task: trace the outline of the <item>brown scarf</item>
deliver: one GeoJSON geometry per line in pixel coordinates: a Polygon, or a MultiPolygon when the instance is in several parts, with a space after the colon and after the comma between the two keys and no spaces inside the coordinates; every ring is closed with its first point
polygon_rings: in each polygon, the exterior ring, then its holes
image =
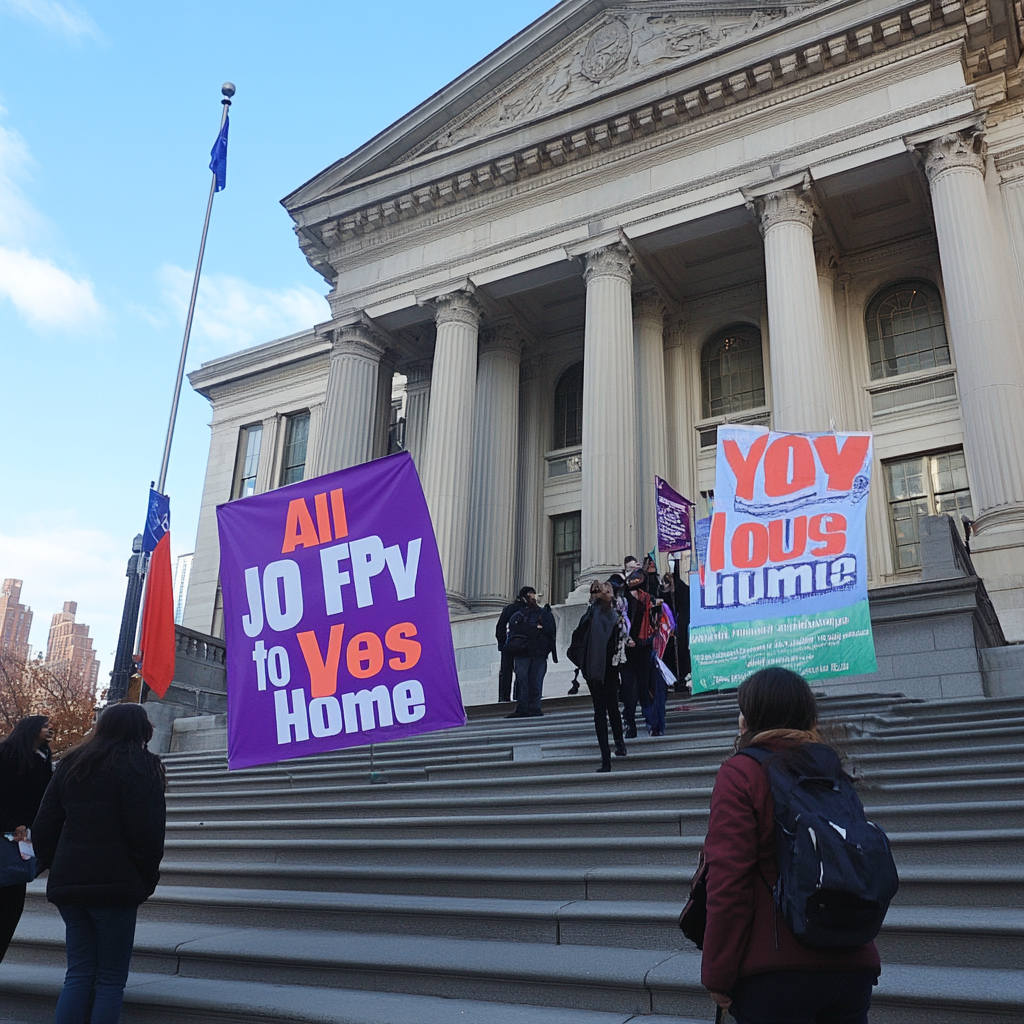
{"type": "Polygon", "coordinates": [[[757,745],[772,741],[781,740],[794,745],[810,743],[820,743],[824,742],[817,729],[816,727],[809,731],[790,729],[773,729],[760,732],[753,736],[746,745],[757,745]]]}

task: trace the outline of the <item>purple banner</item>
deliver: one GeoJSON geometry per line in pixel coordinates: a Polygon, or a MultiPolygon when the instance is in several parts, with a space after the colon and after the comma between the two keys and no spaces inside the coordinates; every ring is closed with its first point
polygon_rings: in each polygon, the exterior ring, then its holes
{"type": "Polygon", "coordinates": [[[227,657],[229,767],[235,769],[464,725],[466,720],[458,681],[442,571],[430,517],[412,458],[403,453],[217,507],[227,657]]]}
{"type": "Polygon", "coordinates": [[[690,511],[694,504],[678,493],[659,477],[655,475],[658,542],[658,551],[663,552],[687,551],[691,549],[690,511]]]}

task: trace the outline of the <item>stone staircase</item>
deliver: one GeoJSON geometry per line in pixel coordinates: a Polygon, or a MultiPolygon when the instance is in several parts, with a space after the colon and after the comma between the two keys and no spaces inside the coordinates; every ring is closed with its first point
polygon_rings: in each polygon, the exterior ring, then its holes
{"type": "MultiPolygon", "coordinates": [[[[629,758],[616,760],[611,775],[594,774],[598,759],[591,718],[577,699],[547,701],[545,718],[505,721],[496,706],[475,708],[465,729],[227,774],[223,752],[171,755],[167,846],[160,888],[142,909],[124,1022],[260,1021],[388,1024],[618,1024],[642,1018],[667,1024],[714,1020],[713,1007],[699,982],[700,956],[675,926],[706,826],[711,785],[735,735],[736,706],[732,697],[670,702],[668,735],[631,741],[629,758]]],[[[901,888],[879,939],[884,968],[871,1013],[872,1024],[948,1024],[1024,1020],[1024,698],[918,701],[892,694],[822,699],[823,718],[859,780],[868,814],[888,831],[901,872],[901,888]]],[[[63,974],[62,925],[39,880],[31,886],[26,912],[0,975],[0,1017],[24,1023],[49,1020],[63,974]]]]}

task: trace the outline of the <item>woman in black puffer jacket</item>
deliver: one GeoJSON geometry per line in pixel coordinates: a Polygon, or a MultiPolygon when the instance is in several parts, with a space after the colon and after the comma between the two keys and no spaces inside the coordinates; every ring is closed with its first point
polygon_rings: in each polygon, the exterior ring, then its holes
{"type": "MultiPolygon", "coordinates": [[[[52,760],[49,742],[54,736],[46,715],[36,715],[21,719],[0,746],[0,833],[13,835],[15,842],[27,838],[27,829],[35,817],[52,775],[52,760]]],[[[25,900],[26,884],[22,882],[0,887],[0,962],[4,957],[22,914],[25,900]]]]}
{"type": "Polygon", "coordinates": [[[164,841],[166,780],[160,759],[145,748],[154,731],[142,705],[121,704],[108,707],[100,716],[92,736],[62,759],[33,825],[33,839],[40,866],[50,868],[46,897],[57,906],[66,925],[68,968],[55,1016],[55,1024],[117,1024],[130,965],[138,906],[152,894],[158,881],[164,841]]]}

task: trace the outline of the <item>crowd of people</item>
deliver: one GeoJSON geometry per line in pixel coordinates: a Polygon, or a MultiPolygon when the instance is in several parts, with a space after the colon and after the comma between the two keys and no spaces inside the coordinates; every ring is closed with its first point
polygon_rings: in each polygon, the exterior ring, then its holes
{"type": "MultiPolygon", "coordinates": [[[[668,686],[684,693],[691,666],[688,641],[689,587],[680,576],[678,563],[661,577],[651,555],[641,563],[630,554],[623,561],[623,571],[590,583],[590,601],[573,633],[567,654],[590,689],[601,760],[599,772],[612,771],[608,730],[611,726],[617,756],[626,757],[625,739],[637,738],[637,706],[641,710],[648,735],[664,736],[668,686]]],[[[516,707],[508,718],[542,717],[541,699],[549,655],[557,662],[556,624],[550,605],[540,606],[536,589],[526,585],[500,615],[495,630],[500,657],[498,700],[505,703],[515,697],[516,707]]],[[[570,694],[579,691],[575,675],[570,694]]]]}
{"type": "MultiPolygon", "coordinates": [[[[63,756],[54,773],[49,745],[52,734],[45,716],[26,717],[0,745],[0,823],[6,840],[19,849],[32,840],[38,874],[48,870],[47,898],[56,905],[66,925],[67,971],[55,1012],[55,1024],[118,1024],[131,960],[138,907],[155,892],[163,852],[166,780],[161,760],[146,748],[154,730],[142,705],[125,703],[104,709],[87,740],[63,756]]],[[[840,761],[818,733],[816,700],[803,677],[778,667],[756,671],[738,688],[739,730],[734,753],[719,770],[712,795],[705,848],[706,924],[703,928],[702,982],[717,1005],[741,1024],[864,1024],[881,965],[873,940],[823,948],[797,936],[779,909],[780,850],[775,819],[779,809],[768,773],[772,760],[806,775],[805,759],[842,780],[840,761]],[[761,758],[742,756],[760,750],[761,758]]],[[[664,598],[652,598],[642,568],[627,567],[621,582],[595,580],[590,586],[590,603],[569,647],[591,691],[604,772],[611,769],[610,725],[615,755],[626,756],[625,740],[636,731],[629,695],[638,695],[651,735],[664,728],[664,703],[659,701],[645,651],[658,629],[653,612],[664,598]]],[[[555,640],[550,608],[539,608],[534,591],[527,589],[509,617],[507,634],[528,638],[513,660],[527,716],[537,704],[544,668],[519,662],[544,661],[555,640]]],[[[25,881],[0,885],[0,961],[7,950],[25,905],[25,881]]]]}

